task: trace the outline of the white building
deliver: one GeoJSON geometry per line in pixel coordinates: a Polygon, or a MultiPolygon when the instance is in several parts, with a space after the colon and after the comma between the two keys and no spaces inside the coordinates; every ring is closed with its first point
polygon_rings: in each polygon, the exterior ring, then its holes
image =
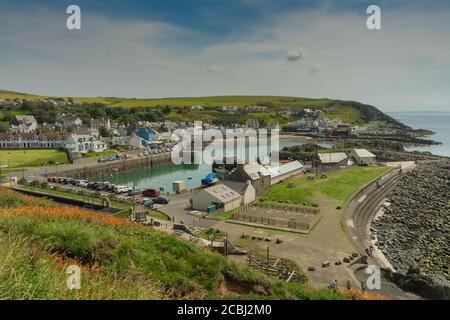
{"type": "Polygon", "coordinates": [[[0,148],[3,149],[55,149],[64,148],[66,144],[69,137],[68,134],[57,132],[50,132],[46,133],[38,134],[34,132],[26,132],[22,133],[0,133],[0,148]]]}
{"type": "Polygon", "coordinates": [[[38,127],[38,123],[35,118],[34,116],[28,115],[16,115],[12,121],[11,122],[11,128],[13,131],[23,133],[31,132],[35,131],[38,127]]]}
{"type": "Polygon", "coordinates": [[[227,181],[223,181],[223,184],[232,189],[238,193],[243,197],[241,205],[249,204],[250,203],[254,201],[255,201],[256,195],[256,191],[254,187],[252,186],[251,181],[244,182],[240,182],[225,180],[227,181]]]}
{"type": "Polygon", "coordinates": [[[111,146],[130,146],[135,148],[139,148],[143,147],[142,138],[136,135],[132,135],[128,136],[121,136],[109,138],[104,138],[105,142],[111,146]]]}
{"type": "Polygon", "coordinates": [[[349,165],[349,159],[346,153],[344,152],[325,152],[317,154],[319,158],[321,166],[345,166],[349,165]]]}
{"type": "Polygon", "coordinates": [[[108,148],[105,142],[92,135],[86,134],[77,134],[75,133],[70,135],[67,139],[65,147],[68,151],[75,152],[83,153],[92,152],[101,152],[108,148]]]}
{"type": "Polygon", "coordinates": [[[211,206],[215,206],[216,209],[223,209],[224,212],[232,210],[240,207],[242,203],[243,199],[242,195],[235,191],[229,187],[223,184],[216,184],[216,185],[199,190],[195,192],[192,196],[191,200],[192,208],[196,210],[205,211],[210,211],[211,206]]]}
{"type": "Polygon", "coordinates": [[[270,173],[271,179],[271,185],[273,185],[285,179],[287,179],[299,174],[302,173],[303,167],[303,165],[298,161],[292,161],[290,162],[276,167],[272,167],[268,169],[270,173]]]}
{"type": "Polygon", "coordinates": [[[236,106],[222,106],[221,108],[220,106],[220,111],[227,113],[236,113],[238,111],[238,107],[236,106]]]}
{"type": "Polygon", "coordinates": [[[57,116],[55,125],[59,126],[63,128],[69,127],[78,128],[83,124],[82,120],[78,117],[70,115],[67,115],[63,113],[57,116]]]}
{"type": "Polygon", "coordinates": [[[375,163],[376,156],[366,149],[355,149],[350,152],[350,154],[355,160],[358,165],[370,165],[375,163]]]}

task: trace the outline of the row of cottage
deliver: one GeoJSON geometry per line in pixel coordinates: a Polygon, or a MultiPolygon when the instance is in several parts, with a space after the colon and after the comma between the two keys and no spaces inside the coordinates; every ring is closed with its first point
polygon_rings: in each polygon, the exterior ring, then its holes
{"type": "Polygon", "coordinates": [[[91,152],[99,152],[104,151],[107,147],[107,143],[97,136],[90,134],[64,133],[56,132],[39,133],[33,132],[25,132],[23,133],[0,133],[0,148],[5,149],[65,149],[71,152],[78,152],[82,153],[91,152]]]}

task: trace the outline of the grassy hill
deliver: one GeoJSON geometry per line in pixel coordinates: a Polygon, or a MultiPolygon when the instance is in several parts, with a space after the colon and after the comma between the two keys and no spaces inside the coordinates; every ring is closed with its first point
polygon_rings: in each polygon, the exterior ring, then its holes
{"type": "MultiPolygon", "coordinates": [[[[261,123],[266,124],[274,122],[283,123],[294,120],[289,116],[280,117],[276,111],[303,108],[322,109],[328,119],[338,119],[350,124],[363,125],[372,121],[384,121],[398,126],[402,125],[373,106],[362,104],[357,102],[326,99],[316,99],[297,97],[273,96],[211,96],[209,97],[188,97],[172,98],[144,99],[109,97],[56,97],[65,101],[72,100],[76,103],[91,104],[102,104],[108,109],[120,108],[120,112],[109,111],[113,118],[120,118],[119,112],[123,114],[128,112],[137,113],[144,111],[149,113],[149,109],[160,112],[161,117],[171,120],[186,120],[187,116],[191,120],[214,121],[219,121],[225,118],[229,121],[243,124],[249,118],[257,118],[261,123]],[[245,106],[261,105],[269,107],[269,113],[246,113],[245,106]],[[240,108],[237,114],[224,114],[216,108],[224,105],[234,105],[240,108]],[[191,111],[189,107],[196,105],[202,106],[204,110],[191,111]],[[171,110],[167,112],[162,111],[165,106],[170,106],[171,110]]],[[[41,99],[50,98],[49,96],[39,96],[0,90],[0,99],[24,99],[37,101],[41,99]]],[[[80,114],[83,110],[73,107],[80,114]]]]}
{"type": "Polygon", "coordinates": [[[220,255],[206,251],[189,242],[116,217],[98,214],[74,208],[60,207],[47,200],[40,200],[15,193],[6,189],[0,189],[0,283],[0,299],[218,299],[222,298],[293,299],[369,299],[378,297],[367,293],[363,295],[357,291],[335,292],[327,289],[315,290],[306,285],[290,283],[268,277],[246,266],[236,264],[220,255]],[[74,264],[81,266],[81,290],[69,290],[66,285],[67,277],[66,271],[68,266],[74,264]]]}

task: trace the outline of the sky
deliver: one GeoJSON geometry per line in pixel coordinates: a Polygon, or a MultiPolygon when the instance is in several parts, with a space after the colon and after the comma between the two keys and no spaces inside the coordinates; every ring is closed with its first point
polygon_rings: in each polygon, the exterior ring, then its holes
{"type": "Polygon", "coordinates": [[[385,111],[418,110],[450,111],[450,1],[393,0],[389,1],[342,0],[338,1],[264,0],[98,0],[94,1],[70,0],[13,1],[0,0],[0,89],[54,96],[108,96],[146,98],[227,95],[277,95],[318,98],[322,97],[358,101],[374,105],[385,111]],[[74,3],[81,8],[81,30],[67,30],[66,25],[66,8],[74,3]],[[368,5],[377,4],[381,9],[381,30],[369,30],[366,25],[368,5]]]}

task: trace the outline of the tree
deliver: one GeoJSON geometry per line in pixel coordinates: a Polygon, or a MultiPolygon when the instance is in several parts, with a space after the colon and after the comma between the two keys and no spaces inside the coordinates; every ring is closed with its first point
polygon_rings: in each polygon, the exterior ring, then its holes
{"type": "Polygon", "coordinates": [[[7,132],[9,128],[8,123],[4,122],[0,122],[0,132],[2,133],[7,132]]]}
{"type": "Polygon", "coordinates": [[[164,108],[163,106],[162,113],[167,115],[168,114],[172,111],[171,107],[168,105],[167,104],[164,108]]]}
{"type": "Polygon", "coordinates": [[[102,127],[99,128],[99,132],[102,137],[110,137],[111,135],[110,131],[106,128],[102,126],[102,127]]]}

